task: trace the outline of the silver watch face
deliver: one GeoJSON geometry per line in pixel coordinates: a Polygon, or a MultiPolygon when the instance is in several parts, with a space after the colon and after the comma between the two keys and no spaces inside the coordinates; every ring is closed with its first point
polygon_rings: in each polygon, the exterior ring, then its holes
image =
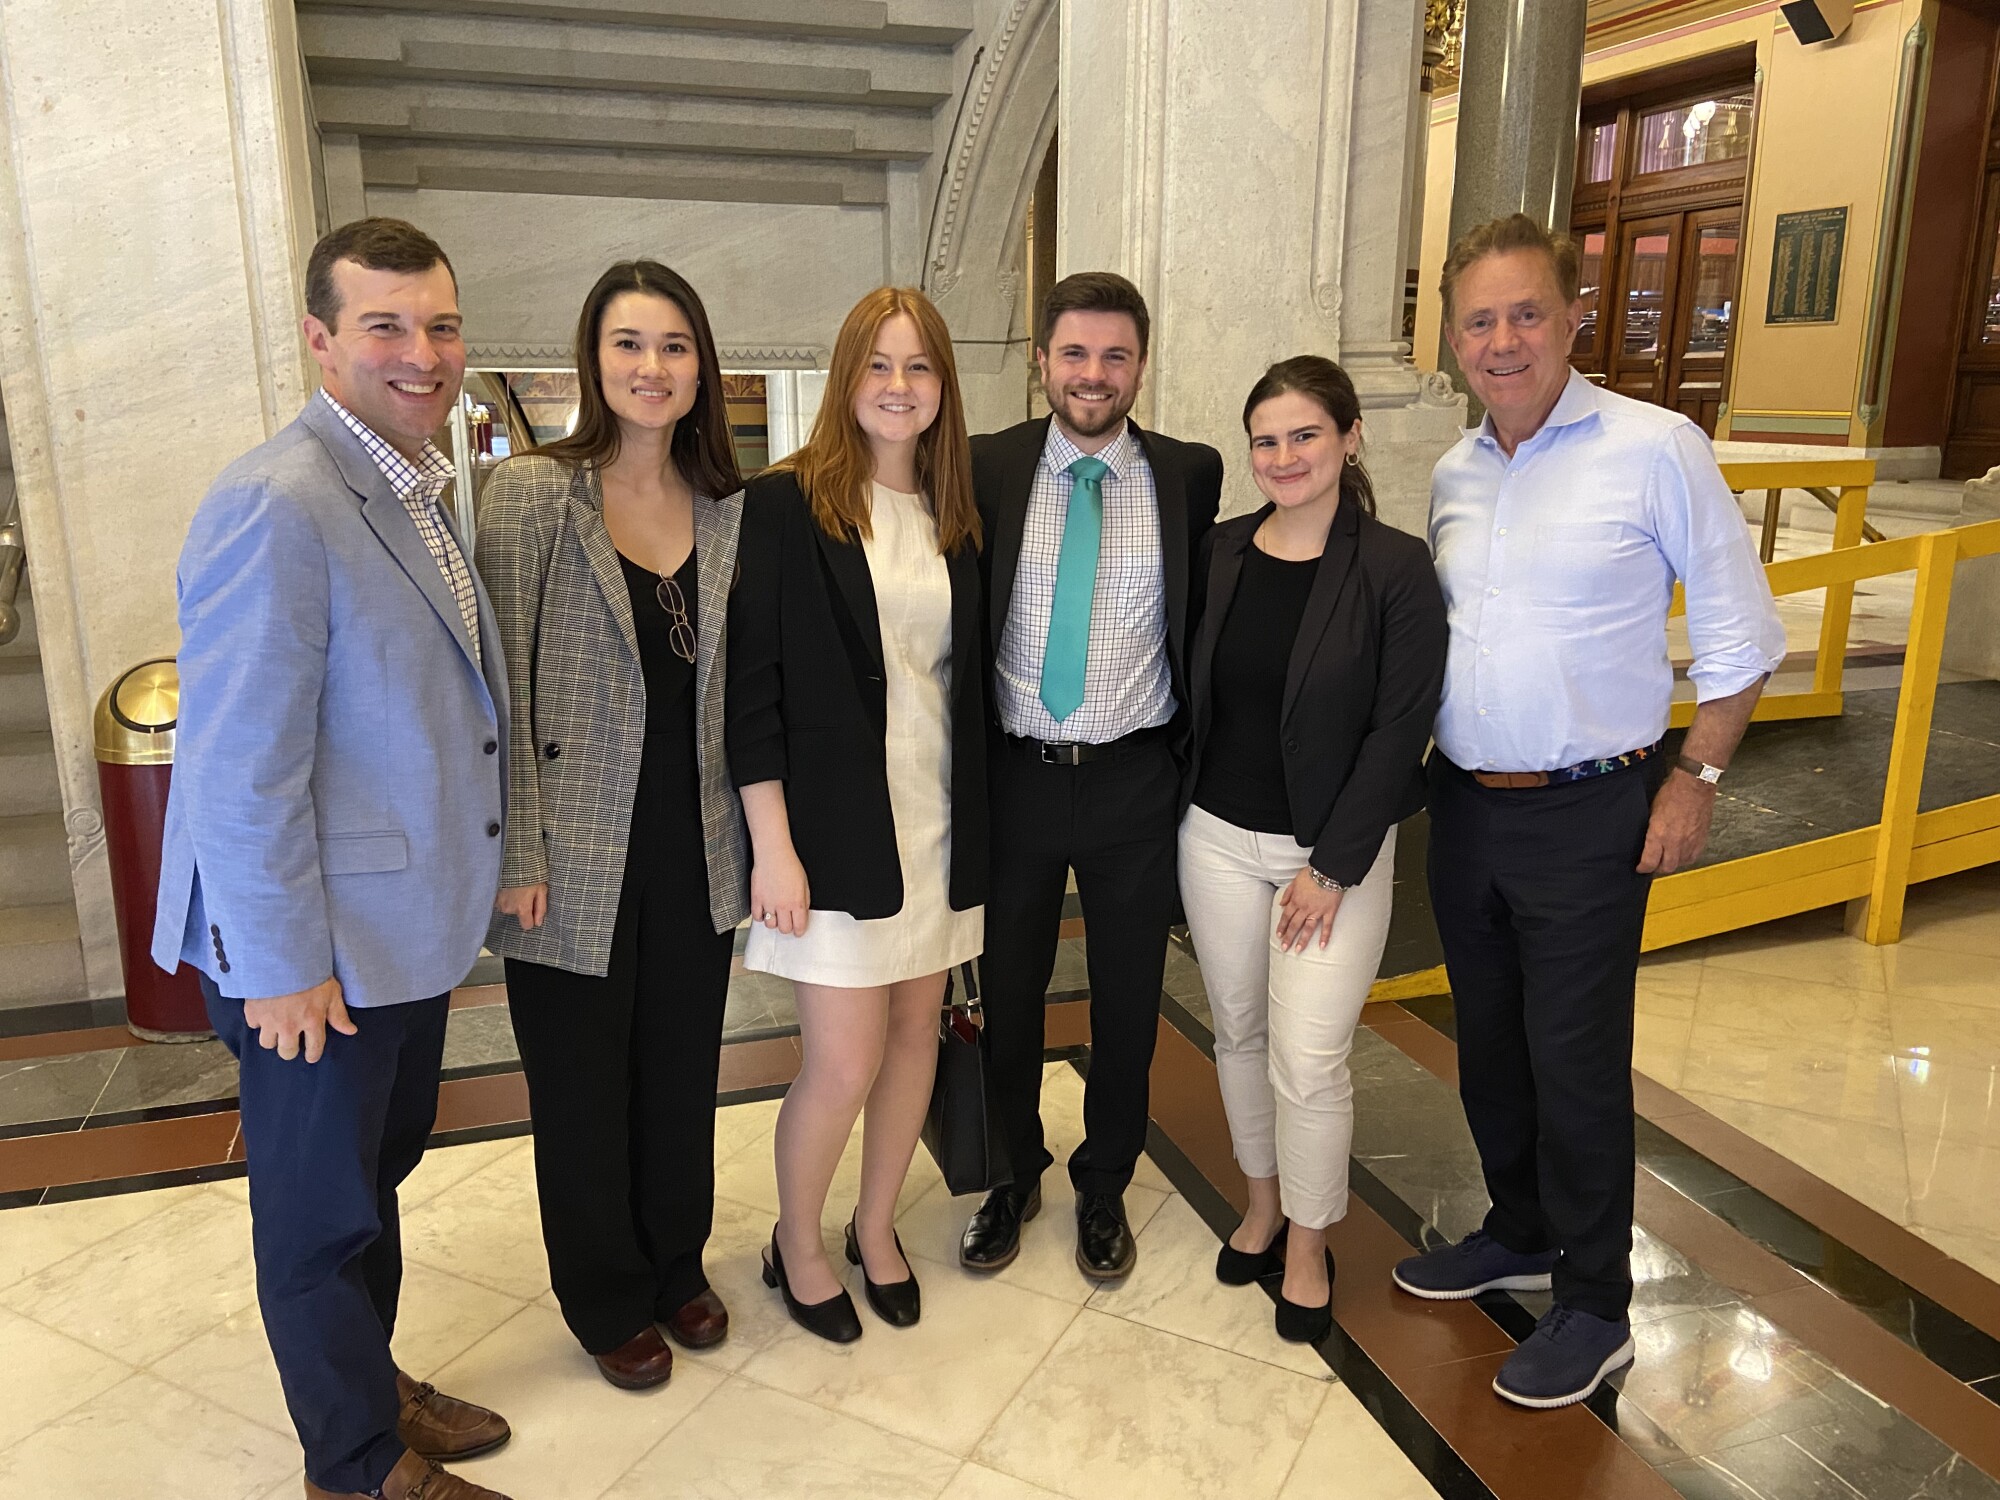
{"type": "Polygon", "coordinates": [[[1711,785],[1718,784],[1723,774],[1723,769],[1704,763],[1699,773],[1700,780],[1711,785]]]}

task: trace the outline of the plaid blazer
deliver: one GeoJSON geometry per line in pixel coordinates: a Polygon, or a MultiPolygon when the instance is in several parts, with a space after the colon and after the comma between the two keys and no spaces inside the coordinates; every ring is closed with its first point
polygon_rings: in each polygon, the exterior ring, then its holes
{"type": "MultiPolygon", "coordinates": [[[[486,944],[494,953],[592,975],[606,973],[623,876],[644,731],[645,692],[627,585],[603,519],[597,473],[536,455],[502,463],[483,492],[475,556],[497,617],[512,698],[508,802],[501,885],[549,884],[548,914],[541,928],[524,932],[514,917],[495,912],[486,944]],[[559,760],[542,753],[551,744],[561,746],[559,760]]],[[[695,712],[702,817],[713,926],[728,932],[746,918],[748,857],[740,802],[727,770],[724,737],[726,622],[742,509],[741,492],[723,499],[695,498],[698,633],[695,712]]]]}

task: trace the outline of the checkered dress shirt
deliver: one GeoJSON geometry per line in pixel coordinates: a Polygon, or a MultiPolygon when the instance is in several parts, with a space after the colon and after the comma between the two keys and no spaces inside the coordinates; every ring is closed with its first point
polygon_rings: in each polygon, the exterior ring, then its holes
{"type": "Polygon", "coordinates": [[[1096,456],[1109,467],[1102,480],[1103,518],[1082,704],[1064,720],[1056,722],[1040,700],[1040,684],[1072,481],[1065,470],[1083,454],[1051,420],[1044,451],[1034,475],[1007,619],[997,653],[996,678],[1001,724],[1011,734],[1058,742],[1104,743],[1140,729],[1168,723],[1175,709],[1168,655],[1163,551],[1155,486],[1150,467],[1129,425],[1096,456]]]}
{"type": "Polygon", "coordinates": [[[456,478],[455,465],[432,443],[426,442],[417,463],[411,463],[322,387],[320,397],[363,444],[406,509],[456,600],[475,659],[483,664],[476,591],[467,561],[444,519],[438,500],[444,488],[456,478]]]}

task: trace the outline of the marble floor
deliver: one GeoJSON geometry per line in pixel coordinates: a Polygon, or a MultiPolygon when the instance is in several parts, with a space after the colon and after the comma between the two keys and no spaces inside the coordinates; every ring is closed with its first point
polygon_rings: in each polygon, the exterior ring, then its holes
{"type": "MultiPolygon", "coordinates": [[[[408,1371],[508,1414],[517,1435],[501,1452],[463,1466],[465,1474],[522,1500],[809,1497],[813,1500],[1177,1500],[1413,1500],[1434,1490],[1317,1353],[1278,1341],[1262,1291],[1219,1287],[1211,1274],[1217,1236],[1150,1160],[1127,1195],[1145,1274],[1095,1287],[1073,1267],[1073,1221],[1055,1204],[1029,1229],[1021,1259],[1002,1276],[977,1279],[955,1266],[955,1241],[972,1200],[953,1200],[921,1151],[902,1202],[898,1228],[925,1288],[925,1318],[914,1330],[892,1331],[864,1310],[865,1338],[841,1349],[799,1332],[759,1280],[758,1257],[776,1207],[769,1143],[776,1102],[731,1105],[720,1113],[717,1222],[709,1270],[733,1314],[730,1339],[710,1353],[681,1355],[671,1384],[651,1394],[620,1393],[600,1379],[555,1312],[538,1234],[531,1148],[519,1137],[432,1150],[403,1195],[407,1275],[396,1352],[408,1371]]],[[[245,1184],[240,1179],[9,1211],[0,1246],[0,1496],[259,1500],[299,1494],[298,1456],[253,1302],[245,1184]]],[[[1081,1080],[1065,1062],[1050,1064],[1045,1092],[1052,1145],[1060,1156],[1081,1134],[1081,1080]]],[[[827,1209],[829,1246],[851,1206],[859,1164],[850,1152],[827,1209]]]]}

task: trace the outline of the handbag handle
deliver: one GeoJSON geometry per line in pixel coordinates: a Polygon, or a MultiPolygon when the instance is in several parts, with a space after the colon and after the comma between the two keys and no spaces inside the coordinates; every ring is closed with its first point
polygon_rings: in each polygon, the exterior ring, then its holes
{"type": "Polygon", "coordinates": [[[942,999],[940,1018],[940,1035],[955,1033],[964,1042],[976,1041],[977,1031],[983,1027],[983,1012],[972,962],[968,960],[955,971],[947,971],[947,980],[942,999]],[[954,986],[959,973],[963,973],[965,998],[961,1003],[954,1004],[954,986]]]}

